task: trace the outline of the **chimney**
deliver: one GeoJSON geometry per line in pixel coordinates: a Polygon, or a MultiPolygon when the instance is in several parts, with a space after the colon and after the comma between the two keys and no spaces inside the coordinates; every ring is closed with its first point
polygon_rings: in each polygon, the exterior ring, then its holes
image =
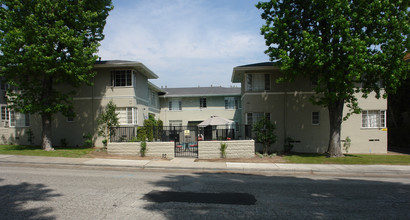
{"type": "Polygon", "coordinates": [[[99,61],[101,61],[101,57],[99,57],[99,61]]]}

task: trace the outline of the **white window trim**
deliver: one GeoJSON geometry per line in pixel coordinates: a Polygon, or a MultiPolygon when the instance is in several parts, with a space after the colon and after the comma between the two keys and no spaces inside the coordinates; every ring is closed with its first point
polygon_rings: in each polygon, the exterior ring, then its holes
{"type": "Polygon", "coordinates": [[[119,119],[120,125],[138,125],[138,108],[134,107],[118,107],[116,113],[121,113],[121,111],[124,111],[125,113],[125,118],[124,118],[120,116],[120,121],[119,119]],[[128,122],[128,114],[130,108],[131,110],[131,123],[128,122]]]}
{"type": "Polygon", "coordinates": [[[16,127],[21,128],[30,127],[30,114],[28,113],[22,113],[16,112],[12,110],[10,110],[8,111],[9,115],[9,119],[8,121],[9,127],[16,127]],[[24,117],[24,125],[18,124],[16,119],[16,115],[20,115],[20,117],[24,117]],[[28,116],[28,124],[27,126],[26,116],[27,114],[28,116]],[[11,116],[14,115],[14,118],[11,116]]]}
{"type": "Polygon", "coordinates": [[[182,111],[182,100],[180,99],[170,99],[168,102],[168,110],[171,111],[182,111]],[[173,103],[175,102],[178,102],[178,109],[174,109],[173,107],[173,103]],[[169,104],[171,103],[171,108],[169,108],[169,104]]]}
{"type": "Polygon", "coordinates": [[[111,77],[112,83],[111,81],[111,86],[117,88],[129,88],[134,87],[136,79],[135,79],[136,77],[134,71],[129,69],[116,69],[118,70],[113,70],[109,73],[111,73],[111,77]],[[128,72],[126,71],[131,71],[131,85],[127,86],[129,85],[123,86],[116,86],[115,83],[115,78],[116,72],[120,72],[118,71],[125,71],[126,74],[128,72]]]}
{"type": "Polygon", "coordinates": [[[377,129],[386,128],[387,126],[387,111],[382,109],[374,110],[362,110],[361,119],[361,129],[377,129]],[[363,127],[363,114],[366,112],[367,115],[369,111],[377,111],[380,118],[380,121],[378,122],[379,126],[375,127],[363,127]],[[381,115],[382,111],[384,115],[383,120],[381,116],[381,115]],[[382,119],[383,121],[384,126],[380,126],[382,125],[382,119]]]}

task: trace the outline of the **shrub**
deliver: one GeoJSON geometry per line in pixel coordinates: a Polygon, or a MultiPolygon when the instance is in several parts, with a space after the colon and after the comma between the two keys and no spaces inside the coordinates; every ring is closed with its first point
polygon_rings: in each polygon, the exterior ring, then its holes
{"type": "Polygon", "coordinates": [[[263,144],[263,154],[268,154],[269,149],[271,144],[275,143],[277,138],[274,132],[276,128],[275,124],[271,123],[271,122],[267,117],[263,117],[263,118],[254,124],[253,129],[255,132],[256,137],[256,141],[263,144]]]}
{"type": "Polygon", "coordinates": [[[221,158],[226,158],[226,150],[228,146],[227,143],[221,143],[220,152],[221,150],[221,158]]]}
{"type": "Polygon", "coordinates": [[[88,147],[89,148],[93,147],[93,137],[89,132],[88,134],[83,136],[84,140],[85,139],[84,143],[84,147],[88,147]]]}
{"type": "Polygon", "coordinates": [[[344,143],[343,144],[343,148],[346,152],[347,154],[351,145],[351,138],[350,140],[349,136],[347,136],[344,143]]]}
{"type": "Polygon", "coordinates": [[[115,112],[116,108],[116,105],[111,101],[110,100],[106,107],[104,112],[98,117],[97,121],[99,126],[98,129],[98,135],[103,137],[104,138],[102,142],[103,142],[104,146],[107,146],[108,138],[115,134],[115,127],[119,125],[119,122],[118,113],[115,112]]]}
{"type": "Polygon", "coordinates": [[[141,157],[145,157],[147,150],[147,144],[144,140],[142,143],[141,141],[140,151],[140,155],[141,157]]]}

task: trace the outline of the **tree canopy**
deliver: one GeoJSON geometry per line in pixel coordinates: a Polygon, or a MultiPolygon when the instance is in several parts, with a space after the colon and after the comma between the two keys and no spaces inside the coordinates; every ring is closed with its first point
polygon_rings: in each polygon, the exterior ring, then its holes
{"type": "Polygon", "coordinates": [[[395,92],[402,80],[406,78],[408,70],[402,59],[410,47],[410,19],[409,1],[393,0],[376,1],[370,0],[334,0],[322,1],[287,0],[279,1],[273,0],[268,2],[260,2],[255,6],[263,11],[261,16],[266,22],[261,29],[261,33],[265,38],[268,48],[265,52],[269,55],[270,59],[278,62],[284,75],[281,81],[292,80],[299,76],[303,76],[315,82],[314,91],[318,94],[310,99],[313,103],[327,107],[329,111],[330,127],[330,136],[328,153],[332,156],[341,156],[340,129],[343,117],[343,105],[347,105],[350,111],[346,114],[346,118],[353,113],[360,113],[360,108],[355,94],[360,92],[365,97],[373,91],[378,98],[395,92]]]}
{"type": "Polygon", "coordinates": [[[9,84],[17,88],[18,92],[9,90],[8,95],[10,107],[17,111],[27,113],[38,113],[42,116],[43,134],[43,149],[51,150],[51,116],[58,112],[68,115],[72,114],[72,96],[76,87],[85,84],[90,84],[95,74],[91,70],[97,58],[95,54],[98,50],[99,42],[104,39],[103,31],[109,11],[113,8],[111,0],[0,0],[1,4],[0,11],[0,58],[1,74],[9,84]],[[69,85],[62,89],[59,85],[69,85]]]}

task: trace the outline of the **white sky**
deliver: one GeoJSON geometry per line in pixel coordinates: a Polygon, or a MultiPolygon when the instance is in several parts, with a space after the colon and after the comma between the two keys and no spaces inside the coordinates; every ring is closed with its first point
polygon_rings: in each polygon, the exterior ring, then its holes
{"type": "Polygon", "coordinates": [[[221,86],[235,85],[230,82],[233,67],[248,64],[269,61],[269,57],[263,53],[267,48],[263,37],[260,33],[260,28],[264,22],[260,17],[261,12],[255,6],[258,0],[113,0],[114,10],[110,13],[104,30],[105,38],[102,42],[98,55],[104,60],[128,60],[141,62],[158,75],[159,79],[151,80],[155,85],[172,87],[221,86]]]}

